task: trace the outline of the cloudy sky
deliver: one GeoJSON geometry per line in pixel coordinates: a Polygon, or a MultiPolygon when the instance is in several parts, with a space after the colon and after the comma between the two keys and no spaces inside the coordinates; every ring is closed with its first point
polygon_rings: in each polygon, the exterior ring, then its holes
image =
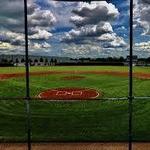
{"type": "MultiPolygon", "coordinates": [[[[113,0],[109,3],[105,1],[87,3],[79,2],[66,3],[64,2],[58,2],[51,0],[28,0],[28,18],[29,46],[29,51],[31,55],[43,55],[58,56],[81,57],[101,57],[116,56],[116,57],[128,55],[129,51],[129,0],[113,0]]],[[[24,54],[24,27],[23,0],[1,0],[0,7],[0,54],[24,54]]],[[[150,0],[134,0],[134,53],[140,57],[150,57],[150,16],[149,18],[150,10],[150,0]]]]}

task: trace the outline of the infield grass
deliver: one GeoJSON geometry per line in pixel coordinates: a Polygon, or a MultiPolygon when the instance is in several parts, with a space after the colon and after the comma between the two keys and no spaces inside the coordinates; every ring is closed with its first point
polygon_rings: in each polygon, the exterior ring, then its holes
{"type": "MultiPolygon", "coordinates": [[[[67,73],[69,74],[56,74],[37,76],[31,76],[30,79],[30,85],[31,95],[32,97],[36,97],[41,91],[51,88],[66,87],[78,87],[89,88],[93,88],[103,93],[103,98],[110,97],[127,97],[128,95],[128,77],[122,77],[109,75],[87,74],[83,74],[81,75],[77,73],[73,74],[67,73]],[[67,76],[71,76],[74,75],[84,76],[85,78],[81,80],[64,80],[63,77],[67,76]]],[[[25,77],[20,77],[18,78],[13,78],[5,80],[1,80],[0,83],[3,86],[0,86],[0,93],[1,97],[5,98],[6,97],[25,97],[25,77]]],[[[106,67],[100,66],[81,66],[63,67],[59,67],[55,66],[57,67],[32,67],[30,68],[30,72],[54,71],[119,71],[126,72],[128,71],[128,67],[116,67],[110,66],[106,67]]],[[[138,79],[134,78],[134,94],[137,96],[148,96],[150,95],[149,88],[150,84],[150,80],[146,80],[138,79]]],[[[15,73],[24,72],[26,68],[20,67],[8,67],[4,68],[0,68],[0,74],[7,73],[15,73]]],[[[150,68],[146,67],[135,67],[135,72],[149,73],[150,72],[150,68]]]]}

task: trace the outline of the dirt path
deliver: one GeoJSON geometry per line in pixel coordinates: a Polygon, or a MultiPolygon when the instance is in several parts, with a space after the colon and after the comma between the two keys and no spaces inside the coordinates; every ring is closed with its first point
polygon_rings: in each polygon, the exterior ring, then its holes
{"type": "MultiPolygon", "coordinates": [[[[117,76],[122,77],[128,77],[128,72],[111,71],[45,71],[43,72],[31,72],[30,75],[33,76],[41,76],[45,75],[58,74],[72,74],[76,75],[81,74],[90,74],[105,75],[117,76]]],[[[25,73],[14,73],[12,74],[0,74],[0,80],[12,78],[23,77],[25,77],[25,73]]],[[[148,79],[149,81],[150,77],[150,73],[143,73],[137,72],[139,73],[133,73],[133,75],[135,78],[142,79],[148,79]]]]}
{"type": "MultiPolygon", "coordinates": [[[[49,143],[45,144],[32,144],[32,150],[128,150],[128,144],[126,143],[75,143],[77,144],[69,143],[64,143],[66,144],[60,143],[61,144],[57,143],[58,144],[54,143],[48,144],[49,143]]],[[[27,145],[25,144],[0,144],[0,150],[27,150],[27,145]]],[[[134,143],[133,146],[133,150],[150,150],[150,143],[134,143]]]]}

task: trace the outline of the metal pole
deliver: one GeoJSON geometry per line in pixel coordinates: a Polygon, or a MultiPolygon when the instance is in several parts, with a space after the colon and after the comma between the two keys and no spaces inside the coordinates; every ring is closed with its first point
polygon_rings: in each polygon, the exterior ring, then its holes
{"type": "Polygon", "coordinates": [[[24,15],[25,27],[24,25],[25,29],[25,56],[26,60],[25,64],[26,68],[26,104],[27,120],[27,138],[28,146],[28,150],[31,150],[31,134],[30,121],[31,117],[30,119],[30,102],[29,104],[30,96],[29,81],[29,61],[28,46],[28,25],[27,10],[27,0],[24,0],[24,15]]]}
{"type": "Polygon", "coordinates": [[[130,56],[129,71],[129,150],[132,150],[132,125],[133,109],[133,0],[130,0],[130,54],[129,58],[130,56]]]}
{"type": "Polygon", "coordinates": [[[24,15],[25,19],[25,56],[26,60],[25,64],[26,68],[26,98],[29,99],[30,99],[30,95],[29,84],[29,61],[28,46],[28,22],[27,18],[28,20],[27,15],[27,0],[24,0],[24,13],[25,17],[24,15]]]}

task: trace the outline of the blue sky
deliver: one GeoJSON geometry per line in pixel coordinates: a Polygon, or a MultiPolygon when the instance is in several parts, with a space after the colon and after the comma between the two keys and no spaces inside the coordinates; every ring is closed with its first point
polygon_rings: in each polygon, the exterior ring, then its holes
{"type": "MultiPolygon", "coordinates": [[[[129,0],[113,0],[109,3],[105,1],[97,2],[91,2],[91,4],[80,2],[67,3],[63,2],[58,2],[51,0],[28,0],[28,21],[29,29],[29,51],[31,55],[47,55],[54,56],[83,57],[117,57],[124,56],[128,55],[129,45],[129,0]]],[[[0,11],[0,54],[24,54],[24,31],[23,0],[5,0],[0,3],[1,10],[0,11]]],[[[140,57],[150,57],[150,20],[148,15],[150,12],[150,5],[148,1],[144,0],[134,0],[134,53],[140,57]]]]}

